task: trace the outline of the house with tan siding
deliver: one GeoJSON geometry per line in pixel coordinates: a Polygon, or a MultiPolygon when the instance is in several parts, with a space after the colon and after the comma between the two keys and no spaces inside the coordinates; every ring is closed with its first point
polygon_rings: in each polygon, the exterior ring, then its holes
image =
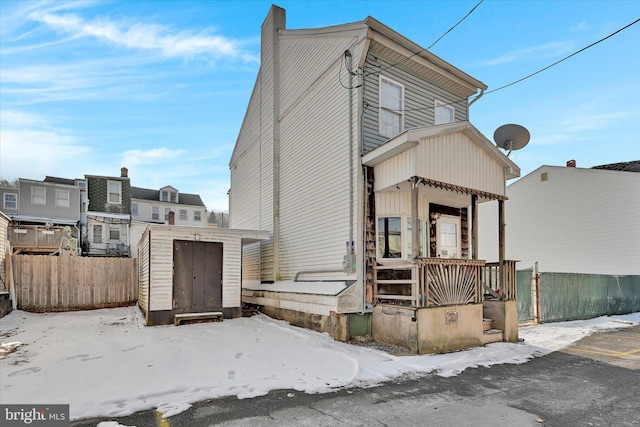
{"type": "MultiPolygon", "coordinates": [[[[456,350],[499,340],[517,340],[517,315],[515,311],[515,263],[508,260],[502,244],[495,260],[477,259],[478,204],[496,200],[503,219],[506,181],[519,176],[519,167],[469,122],[469,106],[482,95],[487,86],[371,17],[360,22],[313,29],[287,29],[285,10],[272,5],[261,29],[261,65],[230,162],[231,188],[229,193],[230,227],[267,230],[271,238],[243,247],[243,303],[257,305],[263,312],[301,326],[324,331],[343,341],[355,335],[372,334],[374,339],[404,346],[418,353],[456,350]]],[[[498,242],[504,242],[504,224],[498,220],[498,242]]]]}

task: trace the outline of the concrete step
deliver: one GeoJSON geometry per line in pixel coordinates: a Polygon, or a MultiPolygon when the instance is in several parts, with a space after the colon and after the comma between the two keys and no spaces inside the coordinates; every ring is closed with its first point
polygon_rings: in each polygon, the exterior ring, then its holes
{"type": "Polygon", "coordinates": [[[483,331],[487,331],[493,329],[493,319],[487,318],[483,318],[483,331]]]}
{"type": "Polygon", "coordinates": [[[174,325],[177,326],[184,322],[191,321],[210,320],[214,320],[223,321],[223,312],[198,312],[196,313],[180,313],[174,315],[174,325]]]}
{"type": "Polygon", "coordinates": [[[484,330],[482,341],[483,339],[483,344],[487,344],[497,342],[502,342],[503,340],[503,330],[497,329],[490,329],[485,331],[484,330]]]}

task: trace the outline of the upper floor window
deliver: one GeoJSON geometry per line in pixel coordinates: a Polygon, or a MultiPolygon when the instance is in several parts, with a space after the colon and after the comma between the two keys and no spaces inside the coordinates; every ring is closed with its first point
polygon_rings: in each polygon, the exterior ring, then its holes
{"type": "Polygon", "coordinates": [[[31,190],[31,203],[33,204],[46,205],[46,189],[43,187],[32,187],[31,190]]]}
{"type": "Polygon", "coordinates": [[[4,193],[4,209],[11,209],[16,210],[17,208],[17,194],[13,193],[4,193]]]}
{"type": "Polygon", "coordinates": [[[173,191],[164,190],[162,191],[161,192],[161,201],[165,202],[169,202],[176,203],[177,201],[177,193],[173,191]]]}
{"type": "Polygon", "coordinates": [[[122,204],[122,182],[120,181],[108,180],[107,184],[108,188],[108,203],[117,204],[122,204]]]}
{"type": "Polygon", "coordinates": [[[201,211],[194,211],[194,217],[193,215],[194,222],[200,222],[202,220],[201,215],[201,211]]]}
{"type": "Polygon", "coordinates": [[[152,209],[152,220],[159,220],[159,207],[157,206],[153,206],[152,209]]]}
{"type": "Polygon", "coordinates": [[[136,203],[132,203],[131,208],[131,214],[137,216],[138,214],[138,204],[136,203]]]}
{"type": "Polygon", "coordinates": [[[400,133],[403,129],[404,113],[404,86],[385,77],[380,76],[379,91],[379,131],[381,135],[388,137],[392,137],[400,133]]]}
{"type": "Polygon", "coordinates": [[[455,111],[452,106],[438,100],[435,100],[435,125],[450,123],[454,122],[454,117],[455,111]]]}
{"type": "Polygon", "coordinates": [[[68,207],[70,206],[69,199],[69,191],[61,190],[56,190],[55,193],[55,205],[59,207],[68,207]]]}

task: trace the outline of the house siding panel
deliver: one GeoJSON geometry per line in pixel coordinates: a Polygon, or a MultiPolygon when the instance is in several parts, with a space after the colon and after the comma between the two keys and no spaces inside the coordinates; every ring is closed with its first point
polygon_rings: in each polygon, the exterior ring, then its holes
{"type": "MultiPolygon", "coordinates": [[[[518,269],[531,268],[537,260],[540,271],[547,272],[617,275],[640,275],[640,196],[640,173],[547,166],[543,166],[508,187],[506,192],[509,199],[504,205],[507,225],[506,244],[509,258],[521,260],[518,269]],[[547,181],[541,181],[541,173],[547,173],[547,181]]],[[[480,256],[489,259],[497,259],[497,252],[495,238],[497,227],[497,207],[493,203],[480,205],[480,256]]]]}
{"type": "Polygon", "coordinates": [[[468,114],[467,101],[437,86],[437,82],[428,82],[406,68],[401,64],[394,66],[392,61],[385,59],[381,53],[370,50],[367,56],[367,61],[365,65],[364,100],[368,106],[364,111],[363,118],[364,146],[364,154],[385,143],[389,138],[379,134],[378,120],[379,94],[379,74],[388,77],[404,85],[405,99],[404,130],[419,127],[435,125],[434,108],[436,99],[445,103],[453,103],[455,114],[455,121],[468,121],[468,114]]]}
{"type": "Polygon", "coordinates": [[[76,221],[80,221],[80,188],[72,186],[52,184],[43,182],[22,180],[19,181],[20,191],[19,204],[20,208],[19,211],[20,215],[42,218],[46,218],[76,221]],[[32,204],[31,196],[33,187],[45,188],[46,204],[42,205],[32,204]],[[56,190],[69,192],[69,207],[56,206],[56,190]]]}
{"type": "Polygon", "coordinates": [[[339,64],[335,64],[332,70],[317,84],[305,103],[300,104],[282,120],[282,138],[290,142],[282,147],[281,158],[282,164],[281,213],[281,248],[282,259],[288,262],[281,264],[281,279],[286,280],[292,279],[298,271],[320,269],[340,269],[345,250],[345,243],[349,238],[349,174],[348,101],[349,92],[341,86],[335,77],[339,71],[339,64]],[[323,120],[314,120],[321,109],[325,115],[323,120]]]}
{"type": "Polygon", "coordinates": [[[142,236],[138,244],[138,269],[139,267],[138,280],[139,285],[138,292],[138,304],[144,312],[147,312],[149,308],[149,282],[150,278],[149,273],[149,232],[145,232],[142,236]]]}

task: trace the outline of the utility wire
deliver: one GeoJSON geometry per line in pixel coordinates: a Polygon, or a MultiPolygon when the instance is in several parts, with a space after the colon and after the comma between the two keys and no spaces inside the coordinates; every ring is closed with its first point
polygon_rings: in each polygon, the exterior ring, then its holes
{"type": "Polygon", "coordinates": [[[608,39],[626,29],[640,22],[640,19],[638,19],[633,22],[625,26],[605,37],[575,52],[554,63],[539,70],[524,77],[510,83],[489,91],[485,92],[485,95],[496,92],[503,89],[521,82],[542,72],[582,52],[608,39]]]}
{"type": "Polygon", "coordinates": [[[476,10],[484,0],[480,0],[467,14],[454,25],[450,28],[443,34],[433,43],[428,47],[410,55],[400,61],[381,68],[375,72],[367,73],[365,76],[377,74],[383,71],[397,66],[405,62],[411,58],[427,51],[437,44],[444,37],[461,23],[476,10]]]}

